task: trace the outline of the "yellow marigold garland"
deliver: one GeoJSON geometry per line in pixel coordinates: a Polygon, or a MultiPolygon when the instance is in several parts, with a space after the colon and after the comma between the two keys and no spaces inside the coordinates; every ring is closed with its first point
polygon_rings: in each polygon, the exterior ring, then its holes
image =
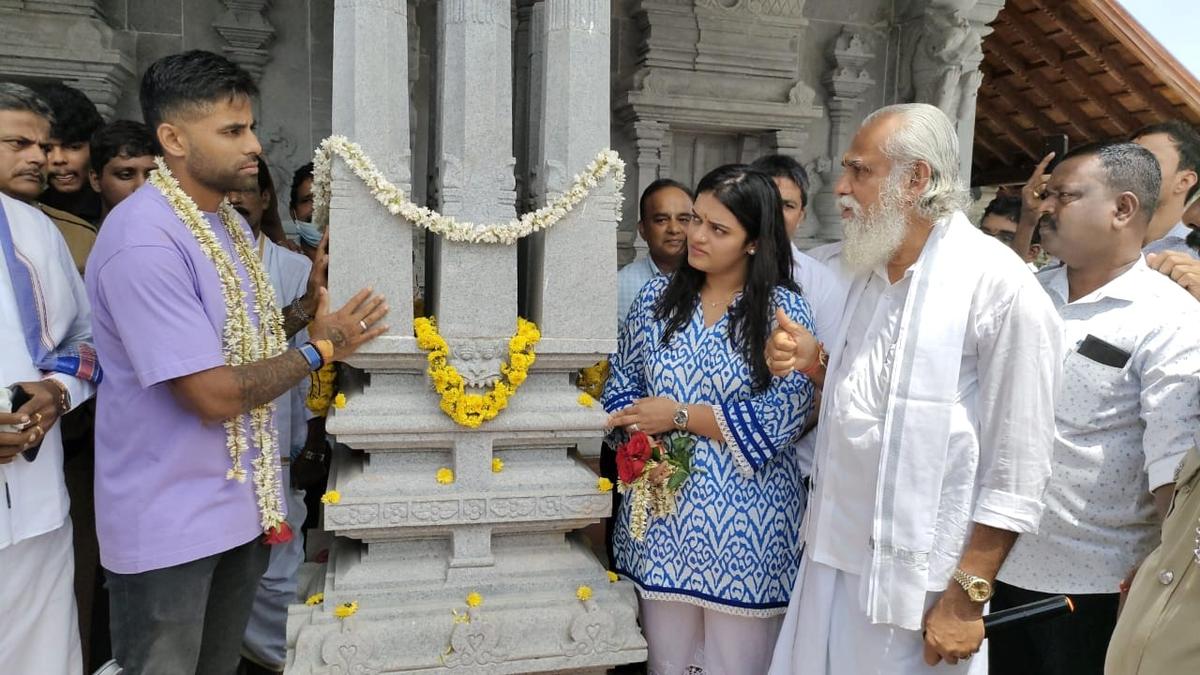
{"type": "Polygon", "coordinates": [[[341,497],[339,490],[330,490],[325,492],[320,499],[321,503],[328,505],[335,505],[340,503],[341,497]]]}
{"type": "Polygon", "coordinates": [[[335,608],[333,614],[340,619],[345,619],[357,613],[359,607],[357,601],[352,601],[350,602],[342,603],[335,608]]]}
{"type": "MultiPolygon", "coordinates": [[[[282,316],[276,304],[275,293],[257,253],[229,202],[223,200],[218,208],[219,218],[254,294],[253,319],[244,286],[234,260],[222,246],[194,200],[183,190],[161,157],[156,157],[157,170],[151,173],[149,182],[162,193],[176,215],[189,230],[199,247],[215,268],[221,286],[226,316],[222,332],[222,349],[226,364],[237,367],[279,355],[287,348],[282,316]]],[[[252,440],[259,449],[258,456],[250,463],[262,530],[267,533],[283,526],[284,516],[274,412],[275,404],[271,402],[254,408],[246,415],[239,415],[223,422],[231,464],[225,479],[244,482],[247,476],[242,460],[252,440]]]]}
{"type": "Polygon", "coordinates": [[[485,422],[494,419],[507,405],[508,400],[525,380],[536,358],[534,348],[540,339],[540,332],[534,323],[518,317],[517,333],[509,340],[509,354],[507,363],[501,365],[501,377],[486,394],[467,394],[464,379],[449,362],[450,350],[448,344],[437,331],[436,320],[432,317],[414,319],[414,326],[418,346],[427,352],[428,367],[426,371],[441,398],[440,409],[459,425],[475,429],[485,422]]]}
{"type": "Polygon", "coordinates": [[[611,480],[602,476],[597,479],[597,490],[602,493],[606,493],[611,492],[614,486],[611,480]]]}

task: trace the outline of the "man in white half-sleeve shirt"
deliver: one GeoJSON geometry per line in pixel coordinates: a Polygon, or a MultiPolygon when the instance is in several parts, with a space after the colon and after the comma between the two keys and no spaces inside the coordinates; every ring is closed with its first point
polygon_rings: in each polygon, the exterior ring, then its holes
{"type": "Polygon", "coordinates": [[[1149,268],[1142,256],[1142,242],[1159,194],[1160,168],[1149,150],[1130,142],[1079,147],[1055,168],[1036,210],[1045,249],[1064,263],[1039,273],[1038,278],[1064,320],[1065,346],[1062,388],[1056,407],[1057,432],[1045,510],[1038,533],[1020,536],[1000,572],[992,610],[1004,609],[1067,593],[1076,606],[1073,615],[1006,631],[989,641],[992,672],[1038,675],[1067,675],[1102,672],[1109,639],[1116,624],[1121,581],[1159,543],[1160,523],[1174,490],[1175,472],[1200,426],[1200,305],[1169,278],[1149,268]]]}
{"type": "MultiPolygon", "coordinates": [[[[844,170],[836,185],[846,238],[840,253],[840,268],[850,274],[846,308],[825,369],[813,488],[806,518],[804,555],[771,666],[772,675],[906,675],[916,673],[985,673],[987,658],[970,659],[984,643],[982,617],[995,575],[1018,534],[1037,530],[1053,444],[1053,406],[1061,344],[1061,323],[1044,291],[1014,252],[972,226],[960,208],[968,199],[959,179],[958,135],[946,115],[931,105],[908,104],[886,107],[867,117],[842,160],[844,170]]],[[[815,339],[786,324],[769,338],[767,361],[776,376],[794,369],[823,375],[815,339]]]]}

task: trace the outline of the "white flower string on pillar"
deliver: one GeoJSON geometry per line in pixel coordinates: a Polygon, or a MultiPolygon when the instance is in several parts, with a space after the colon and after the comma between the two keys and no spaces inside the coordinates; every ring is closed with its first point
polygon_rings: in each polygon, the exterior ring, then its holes
{"type": "Polygon", "coordinates": [[[575,176],[570,186],[558,197],[544,207],[504,223],[485,225],[461,222],[415,203],[380,172],[359,145],[342,136],[332,136],[321,142],[314,156],[313,192],[314,220],[322,229],[328,223],[333,157],[338,155],[369,189],[374,198],[391,213],[402,217],[411,223],[454,242],[513,245],[521,238],[552,227],[583,201],[605,177],[611,177],[618,206],[625,178],[624,163],[614,150],[603,149],[581,174],[575,176]]]}

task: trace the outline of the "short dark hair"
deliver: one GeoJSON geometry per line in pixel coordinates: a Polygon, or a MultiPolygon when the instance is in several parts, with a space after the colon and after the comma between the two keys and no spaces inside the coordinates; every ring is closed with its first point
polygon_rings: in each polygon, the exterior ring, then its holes
{"type": "Polygon", "coordinates": [[[668,178],[661,178],[652,182],[642,193],[639,200],[639,221],[645,218],[646,203],[650,196],[659,191],[666,188],[675,188],[684,192],[692,200],[694,200],[694,194],[690,188],[678,181],[668,178]]]}
{"type": "Polygon", "coordinates": [[[143,123],[132,120],[116,120],[97,129],[90,139],[90,163],[92,170],[98,174],[102,173],[105,166],[116,157],[138,157],[156,154],[156,141],[150,129],[143,123]]]}
{"type": "Polygon", "coordinates": [[[750,165],[764,172],[773,178],[786,178],[791,180],[799,187],[801,194],[801,207],[806,209],[809,198],[809,178],[807,172],[797,160],[789,155],[779,154],[770,154],[757,159],[750,165]]]}
{"type": "MultiPolygon", "coordinates": [[[[1020,223],[1022,204],[1022,198],[1018,195],[1007,193],[1000,193],[987,204],[981,218],[986,218],[990,215],[996,215],[1015,223],[1020,223]]],[[[1031,244],[1040,244],[1040,228],[1034,227],[1032,237],[1031,244]]]]}
{"type": "Polygon", "coordinates": [[[997,215],[1015,223],[1019,223],[1021,214],[1022,200],[1020,196],[1006,193],[1001,193],[988,203],[984,210],[983,217],[985,218],[990,215],[997,215]]]}
{"type": "Polygon", "coordinates": [[[294,209],[297,205],[299,197],[299,187],[304,181],[313,178],[313,163],[309,162],[296,169],[293,175],[290,187],[289,198],[289,208],[294,209]]]}
{"type": "Polygon", "coordinates": [[[1148,220],[1156,209],[1161,187],[1161,169],[1155,156],[1146,148],[1131,142],[1098,142],[1076,147],[1064,157],[1064,161],[1080,157],[1094,156],[1098,158],[1104,171],[1106,183],[1110,189],[1119,192],[1131,192],[1137,197],[1140,209],[1148,220]]]}
{"type": "Polygon", "coordinates": [[[70,86],[58,82],[35,83],[30,87],[48,104],[53,113],[53,120],[51,128],[51,138],[68,144],[88,141],[96,130],[102,126],[104,122],[95,105],[84,93],[70,86]]]}
{"type": "MultiPolygon", "coordinates": [[[[1140,129],[1131,136],[1131,140],[1154,134],[1165,134],[1169,138],[1179,154],[1178,169],[1196,172],[1200,178],[1200,133],[1191,125],[1180,120],[1169,120],[1164,122],[1149,125],[1140,129]]],[[[1200,188],[1200,179],[1189,191],[1185,201],[1190,201],[1200,188]]]]}
{"type": "Polygon", "coordinates": [[[140,88],[140,101],[145,121],[154,134],[162,122],[186,108],[204,107],[222,100],[232,100],[242,96],[252,98],[258,95],[258,88],[252,77],[247,71],[223,56],[205,50],[193,50],[163,57],[151,64],[142,77],[140,88]]]}

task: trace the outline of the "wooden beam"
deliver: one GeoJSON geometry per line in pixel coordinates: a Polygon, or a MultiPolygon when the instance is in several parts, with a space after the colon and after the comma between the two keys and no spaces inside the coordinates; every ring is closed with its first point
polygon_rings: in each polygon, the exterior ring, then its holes
{"type": "Polygon", "coordinates": [[[1038,143],[1030,144],[1026,138],[1028,132],[1017,125],[1010,116],[1000,111],[992,109],[986,99],[977,99],[977,112],[998,127],[1004,133],[1004,138],[1018,147],[1031,158],[1041,159],[1037,155],[1040,148],[1038,143]]]}
{"type": "Polygon", "coordinates": [[[984,80],[983,88],[994,91],[999,98],[1030,120],[1042,135],[1050,135],[1062,132],[1060,126],[1047,116],[1035,105],[1030,101],[1029,97],[1018,92],[1016,88],[1002,77],[997,76],[994,68],[983,64],[984,80]]]}
{"type": "Polygon", "coordinates": [[[998,148],[995,141],[987,133],[980,133],[981,129],[977,126],[974,136],[974,142],[985,150],[1000,163],[1006,166],[1011,166],[1013,163],[1008,153],[1004,152],[998,148]]]}
{"type": "Polygon", "coordinates": [[[1061,109],[1069,122],[1079,133],[1081,137],[1090,141],[1104,140],[1105,135],[1098,132],[1093,127],[1087,114],[1073,101],[1064,96],[1051,96],[1059,90],[1060,86],[1052,83],[1042,74],[1033,68],[1002,37],[989,42],[988,48],[1008,69],[1021,79],[1049,105],[1061,109]]]}
{"type": "Polygon", "coordinates": [[[1011,30],[1049,64],[1059,69],[1069,85],[1101,108],[1117,126],[1120,134],[1126,135],[1142,125],[1137,119],[1116,100],[1114,95],[1104,90],[1093,79],[1078,63],[1063,57],[1061,50],[1027,17],[1019,11],[1001,12],[1000,23],[1011,30]]]}
{"type": "Polygon", "coordinates": [[[1033,0],[1034,4],[1047,16],[1053,20],[1095,61],[1127,89],[1141,98],[1157,115],[1169,119],[1177,117],[1178,113],[1173,105],[1154,89],[1152,85],[1118,59],[1110,58],[1101,46],[1102,40],[1095,32],[1085,25],[1085,21],[1069,8],[1069,3],[1053,4],[1040,0],[1033,0]]]}
{"type": "Polygon", "coordinates": [[[1145,66],[1159,78],[1182,100],[1193,123],[1200,124],[1200,80],[1185,67],[1131,16],[1118,0],[1079,0],[1081,5],[1093,16],[1145,66]]]}

